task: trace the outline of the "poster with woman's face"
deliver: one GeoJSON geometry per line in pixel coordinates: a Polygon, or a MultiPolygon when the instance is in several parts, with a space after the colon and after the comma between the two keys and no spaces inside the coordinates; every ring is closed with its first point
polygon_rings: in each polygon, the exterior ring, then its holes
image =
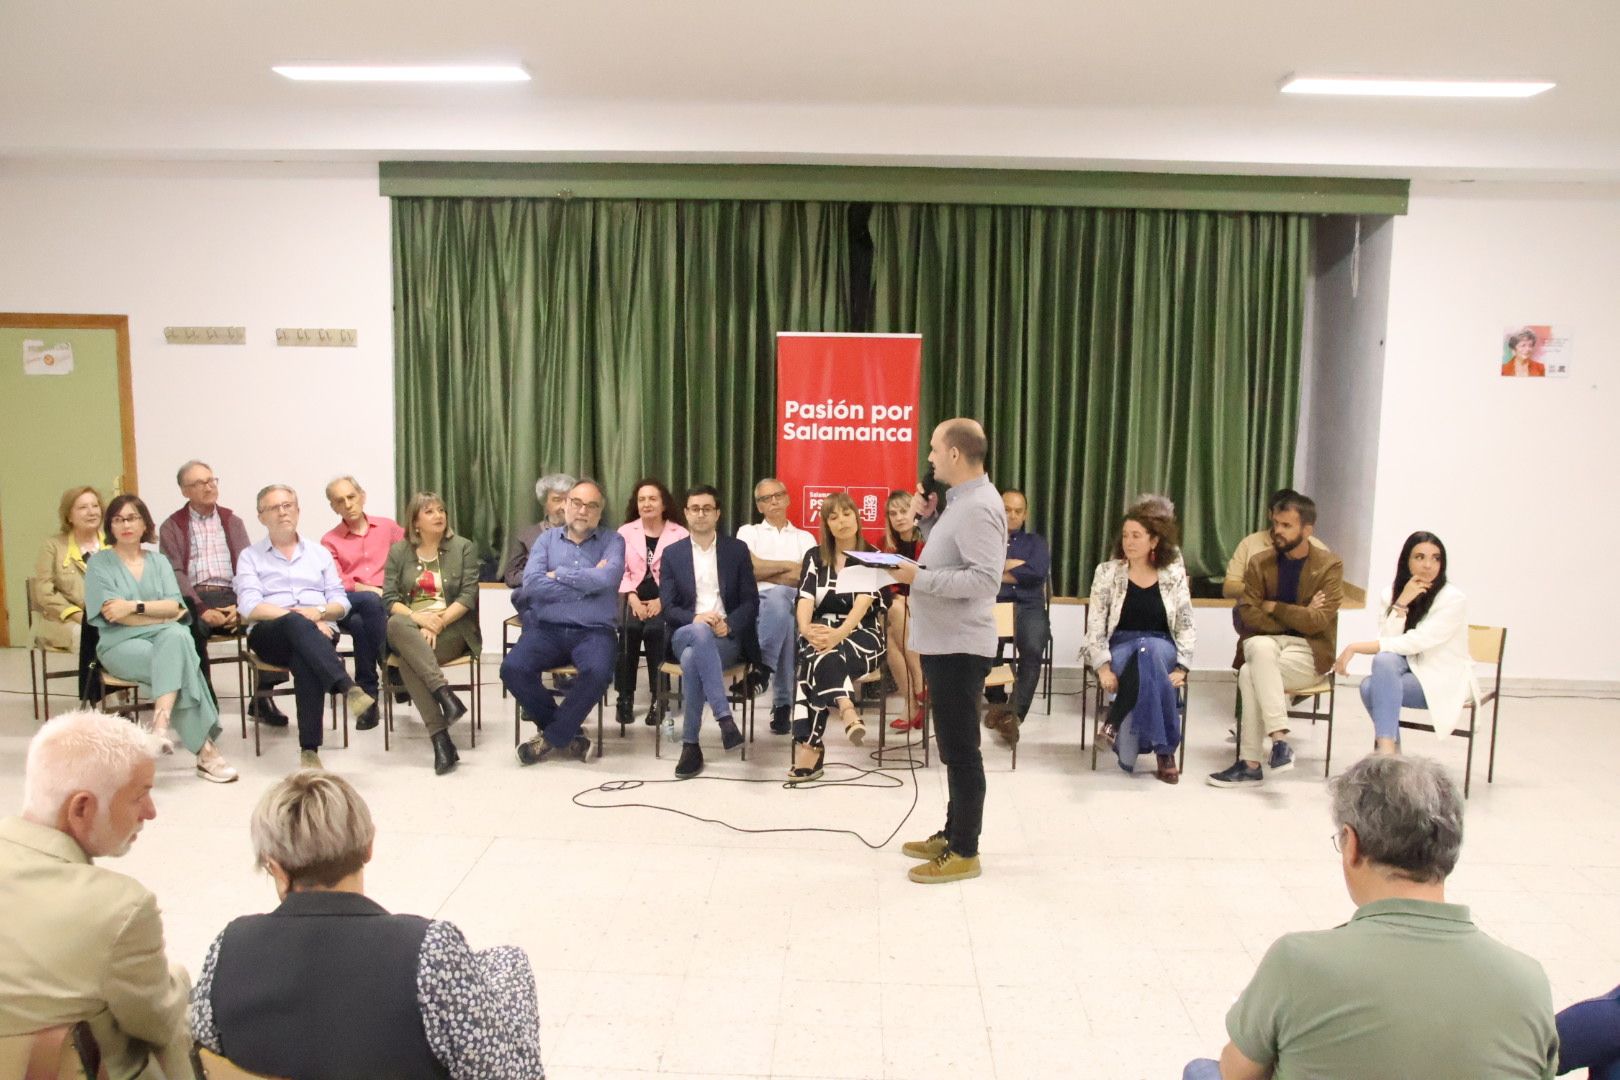
{"type": "Polygon", "coordinates": [[[1567,333],[1558,334],[1551,324],[1510,326],[1503,331],[1503,349],[1499,360],[1501,377],[1568,377],[1571,360],[1571,341],[1567,333]]]}

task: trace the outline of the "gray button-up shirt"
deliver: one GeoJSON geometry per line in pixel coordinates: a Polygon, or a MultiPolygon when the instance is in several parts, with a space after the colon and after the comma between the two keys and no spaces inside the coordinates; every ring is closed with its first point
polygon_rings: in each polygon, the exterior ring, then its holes
{"type": "Polygon", "coordinates": [[[999,643],[993,613],[1006,559],[1007,527],[1002,497],[985,475],[950,488],[946,505],[929,535],[923,554],[924,568],[919,570],[911,588],[910,646],[915,652],[932,655],[959,654],[994,657],[999,643]]]}

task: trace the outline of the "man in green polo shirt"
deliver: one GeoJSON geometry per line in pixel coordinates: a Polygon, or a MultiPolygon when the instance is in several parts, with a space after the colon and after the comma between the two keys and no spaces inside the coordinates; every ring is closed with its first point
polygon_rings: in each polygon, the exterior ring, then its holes
{"type": "Polygon", "coordinates": [[[1340,852],[1347,890],[1358,907],[1350,922],[1330,930],[1287,934],[1275,942],[1226,1018],[1230,1040],[1218,1062],[1205,1059],[1188,1064],[1183,1080],[1392,1080],[1408,1078],[1469,1080],[1554,1077],[1558,1059],[1558,1041],[1548,981],[1538,962],[1490,938],[1473,924],[1467,907],[1445,902],[1445,880],[1456,865],[1462,838],[1463,806],[1455,784],[1434,761],[1398,756],[1369,756],[1332,782],[1335,848],[1340,852]]]}

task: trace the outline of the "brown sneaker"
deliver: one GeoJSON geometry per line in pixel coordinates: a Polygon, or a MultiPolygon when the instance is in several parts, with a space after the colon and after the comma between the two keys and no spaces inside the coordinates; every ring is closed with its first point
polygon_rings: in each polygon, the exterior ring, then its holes
{"type": "Polygon", "coordinates": [[[944,832],[939,832],[922,841],[911,841],[904,843],[901,850],[904,855],[911,858],[930,861],[936,859],[948,849],[948,840],[944,832]]]}
{"type": "Polygon", "coordinates": [[[907,873],[912,882],[924,884],[943,884],[978,877],[981,873],[981,864],[978,856],[964,857],[947,849],[931,861],[914,866],[907,873]]]}

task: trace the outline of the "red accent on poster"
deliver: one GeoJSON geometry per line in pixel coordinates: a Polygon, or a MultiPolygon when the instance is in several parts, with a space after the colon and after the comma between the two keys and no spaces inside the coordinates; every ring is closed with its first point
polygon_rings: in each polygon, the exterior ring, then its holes
{"type": "Polygon", "coordinates": [[[819,504],[832,492],[848,492],[856,504],[868,541],[881,544],[886,499],[890,491],[915,489],[922,455],[918,434],[921,354],[921,335],[778,333],[777,338],[777,472],[792,498],[791,521],[814,534],[820,529],[819,504]]]}

